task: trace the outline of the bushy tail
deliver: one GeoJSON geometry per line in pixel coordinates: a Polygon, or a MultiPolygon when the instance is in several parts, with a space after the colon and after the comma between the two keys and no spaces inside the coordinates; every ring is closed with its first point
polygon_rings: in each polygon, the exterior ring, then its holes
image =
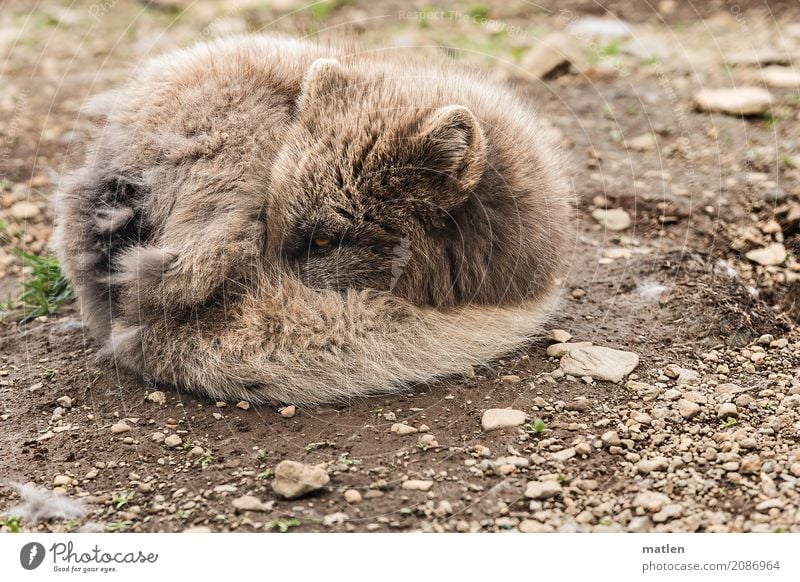
{"type": "Polygon", "coordinates": [[[447,311],[417,308],[393,296],[366,291],[343,294],[309,289],[296,280],[284,277],[278,285],[262,284],[254,294],[243,298],[231,306],[220,306],[205,313],[200,319],[188,317],[181,323],[172,318],[156,318],[138,325],[116,321],[109,348],[118,363],[159,380],[219,399],[246,400],[255,403],[274,400],[299,404],[316,404],[399,390],[408,386],[464,371],[469,365],[480,364],[518,348],[538,333],[555,300],[551,299],[512,307],[467,306],[447,311]]]}

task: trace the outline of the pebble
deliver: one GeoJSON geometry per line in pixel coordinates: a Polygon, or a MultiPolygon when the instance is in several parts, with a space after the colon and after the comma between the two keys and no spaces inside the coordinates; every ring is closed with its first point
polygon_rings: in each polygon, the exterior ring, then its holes
{"type": "Polygon", "coordinates": [[[252,511],[267,512],[272,510],[275,503],[273,500],[266,503],[255,497],[250,495],[244,495],[233,500],[232,504],[235,509],[239,511],[252,511]]]}
{"type": "Polygon", "coordinates": [[[403,423],[396,423],[391,426],[390,431],[391,432],[402,436],[412,434],[419,433],[418,429],[403,423]]]}
{"type": "Polygon", "coordinates": [[[433,481],[425,480],[419,480],[413,479],[404,481],[401,485],[402,489],[416,491],[424,491],[426,492],[430,490],[434,483],[433,481]]]}
{"type": "Polygon", "coordinates": [[[700,411],[700,405],[687,399],[683,398],[678,401],[678,410],[680,415],[685,419],[690,419],[696,416],[700,411]]]}
{"type": "Polygon", "coordinates": [[[343,523],[349,520],[349,516],[342,512],[335,512],[337,513],[330,514],[323,517],[323,525],[330,527],[331,526],[343,523]]]}
{"type": "Polygon", "coordinates": [[[118,434],[127,432],[131,431],[131,427],[124,422],[120,422],[112,425],[110,429],[113,434],[118,434]]]}
{"type": "Polygon", "coordinates": [[[651,133],[647,133],[631,138],[625,142],[628,148],[637,151],[643,152],[652,150],[656,148],[657,144],[655,136],[651,133]]]}
{"type": "Polygon", "coordinates": [[[56,401],[58,405],[66,409],[71,409],[73,404],[72,399],[67,395],[66,395],[59,397],[56,401]]]}
{"type": "Polygon", "coordinates": [[[800,87],[800,71],[792,67],[772,66],[768,66],[761,70],[761,77],[768,86],[782,88],[789,88],[800,87]]]}
{"type": "Polygon", "coordinates": [[[554,460],[563,462],[572,458],[576,455],[576,449],[572,447],[555,452],[551,456],[553,460],[554,460]]]}
{"type": "Polygon", "coordinates": [[[663,471],[667,469],[669,465],[669,463],[667,459],[663,457],[656,457],[651,459],[643,459],[637,463],[637,469],[640,473],[647,474],[656,471],[663,471]]]}
{"type": "Polygon", "coordinates": [[[730,418],[738,418],[738,412],[737,407],[734,403],[728,402],[719,406],[718,411],[718,417],[723,420],[730,418]]]}
{"type": "Polygon", "coordinates": [[[162,405],[166,404],[166,396],[164,392],[160,391],[154,391],[147,395],[146,400],[157,404],[162,405]]]}
{"type": "Polygon", "coordinates": [[[592,217],[602,226],[606,229],[612,231],[617,232],[625,230],[631,226],[632,220],[628,212],[623,209],[595,209],[592,213],[592,217]]]}
{"type": "Polygon", "coordinates": [[[774,243],[766,247],[747,252],[745,256],[750,260],[758,264],[765,266],[774,266],[782,264],[787,259],[787,251],[782,243],[774,243]]]}
{"type": "Polygon", "coordinates": [[[768,111],[773,102],[773,97],[770,92],[762,88],[756,87],[740,86],[735,88],[705,89],[696,94],[694,98],[695,104],[702,110],[712,112],[719,112],[737,116],[760,115],[768,111]]]}
{"type": "Polygon", "coordinates": [[[607,446],[619,446],[621,443],[621,441],[617,431],[606,431],[601,437],[601,441],[607,446]]]}
{"type": "Polygon", "coordinates": [[[649,516],[637,516],[632,518],[628,525],[627,530],[632,533],[644,533],[648,532],[652,530],[653,525],[652,521],[649,516]]]}
{"type": "Polygon", "coordinates": [[[593,345],[591,342],[574,342],[570,343],[558,343],[548,346],[546,350],[547,357],[561,357],[568,353],[572,349],[582,347],[587,347],[593,345]]]}
{"type": "Polygon", "coordinates": [[[665,506],[670,503],[670,498],[666,495],[662,493],[650,491],[643,491],[636,495],[632,503],[634,508],[641,508],[651,512],[658,512],[665,506]]]}
{"type": "Polygon", "coordinates": [[[205,454],[205,450],[203,447],[199,446],[194,446],[189,450],[188,455],[188,456],[195,457],[199,457],[204,455],[205,454]]]}
{"type": "Polygon", "coordinates": [[[239,401],[236,405],[237,408],[244,410],[249,410],[250,406],[251,406],[249,402],[245,401],[239,401]]]}
{"type": "Polygon", "coordinates": [[[161,432],[155,432],[151,435],[151,439],[155,442],[160,443],[164,441],[165,439],[165,435],[161,432]]]}
{"type": "Polygon", "coordinates": [[[517,375],[504,375],[500,377],[500,380],[505,383],[512,384],[517,384],[521,382],[521,377],[517,375]]]}
{"type": "Polygon", "coordinates": [[[172,434],[164,439],[164,443],[167,447],[171,448],[175,448],[181,445],[183,442],[182,438],[176,434],[172,434]]]}
{"type": "Polygon", "coordinates": [[[281,408],[279,413],[282,417],[287,418],[293,418],[296,414],[296,406],[290,405],[285,407],[281,408]]]}
{"type": "Polygon", "coordinates": [[[28,201],[20,201],[13,204],[10,209],[10,213],[15,219],[22,220],[33,218],[40,214],[40,208],[35,204],[28,201]]]}
{"type": "Polygon", "coordinates": [[[223,484],[214,487],[213,490],[216,493],[231,493],[236,491],[238,487],[228,484],[223,484]]]}
{"type": "Polygon", "coordinates": [[[561,358],[560,365],[565,374],[576,376],[589,376],[597,380],[602,380],[614,382],[620,382],[638,366],[639,360],[638,354],[599,346],[589,346],[572,349],[561,358]]]}
{"type": "Polygon", "coordinates": [[[511,409],[489,409],[484,412],[482,416],[482,427],[484,431],[490,431],[505,428],[515,427],[523,425],[526,419],[526,415],[524,411],[511,409]]]}
{"type": "Polygon", "coordinates": [[[294,499],[324,487],[330,480],[328,473],[320,467],[287,460],[279,462],[275,469],[275,477],[272,483],[272,488],[275,493],[287,499],[294,499]]]}
{"type": "Polygon", "coordinates": [[[357,504],[361,502],[362,498],[361,494],[357,490],[353,489],[349,489],[344,492],[344,498],[347,503],[352,504],[357,504]]]}
{"type": "Polygon", "coordinates": [[[73,479],[71,477],[64,475],[56,475],[53,480],[53,487],[60,487],[67,486],[71,484],[73,479]]]}
{"type": "Polygon", "coordinates": [[[526,497],[536,500],[544,500],[561,494],[562,490],[561,484],[556,479],[542,482],[534,481],[528,483],[525,492],[526,497]]]}
{"type": "Polygon", "coordinates": [[[566,331],[561,329],[552,329],[548,331],[546,338],[551,341],[561,343],[565,343],[570,341],[573,336],[566,331]]]}
{"type": "Polygon", "coordinates": [[[796,477],[800,478],[800,462],[796,462],[791,465],[789,470],[792,475],[796,477]]]}
{"type": "Polygon", "coordinates": [[[652,516],[653,523],[662,523],[680,516],[683,512],[683,505],[670,503],[666,505],[659,511],[652,516]]]}
{"type": "Polygon", "coordinates": [[[543,79],[558,69],[567,66],[571,60],[579,56],[573,37],[569,34],[562,31],[558,31],[549,34],[536,44],[523,58],[521,65],[525,72],[537,79],[543,79]]]}

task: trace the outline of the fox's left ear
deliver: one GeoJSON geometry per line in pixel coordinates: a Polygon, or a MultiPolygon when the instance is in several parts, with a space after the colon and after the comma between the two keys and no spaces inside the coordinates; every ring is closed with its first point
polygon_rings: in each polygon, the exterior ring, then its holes
{"type": "Polygon", "coordinates": [[[434,110],[424,122],[420,133],[415,142],[416,158],[414,162],[420,169],[440,176],[455,186],[457,190],[464,194],[477,185],[484,173],[486,165],[486,144],[483,132],[478,121],[468,108],[458,105],[451,105],[434,110]]]}
{"type": "Polygon", "coordinates": [[[309,104],[330,98],[330,96],[344,89],[348,83],[346,73],[342,65],[336,58],[319,58],[311,64],[303,79],[298,100],[298,109],[303,109],[309,104]]]}

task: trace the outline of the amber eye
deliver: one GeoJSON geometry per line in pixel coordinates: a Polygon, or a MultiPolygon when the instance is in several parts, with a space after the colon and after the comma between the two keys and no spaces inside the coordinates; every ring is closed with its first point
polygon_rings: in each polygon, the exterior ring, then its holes
{"type": "Polygon", "coordinates": [[[326,248],[330,246],[332,242],[330,238],[321,237],[317,238],[314,238],[312,242],[313,242],[314,247],[319,248],[326,248]]]}

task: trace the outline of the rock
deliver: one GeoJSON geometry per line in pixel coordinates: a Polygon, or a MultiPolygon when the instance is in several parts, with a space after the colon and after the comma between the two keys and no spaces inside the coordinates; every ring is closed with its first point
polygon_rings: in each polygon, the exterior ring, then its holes
{"type": "Polygon", "coordinates": [[[718,417],[723,420],[730,418],[738,418],[738,411],[737,407],[734,403],[728,402],[719,406],[718,411],[718,417]]]}
{"type": "Polygon", "coordinates": [[[214,493],[231,493],[237,491],[237,487],[229,484],[222,484],[214,487],[213,489],[214,493]]]}
{"type": "Polygon", "coordinates": [[[580,52],[571,35],[559,31],[550,34],[540,41],[524,56],[521,62],[521,68],[528,74],[537,79],[544,79],[562,69],[567,68],[571,61],[582,58],[580,52]]]}
{"type": "Polygon", "coordinates": [[[18,201],[11,206],[10,211],[11,214],[15,219],[22,220],[33,218],[40,214],[40,208],[35,204],[28,201],[18,201]]]}
{"type": "Polygon", "coordinates": [[[700,405],[684,398],[683,398],[678,401],[678,410],[680,415],[685,419],[690,419],[697,415],[700,411],[700,405]]]}
{"type": "Polygon", "coordinates": [[[637,151],[643,152],[652,150],[656,148],[657,144],[655,136],[651,133],[647,133],[631,138],[625,142],[628,148],[637,151]]]}
{"type": "Polygon", "coordinates": [[[627,530],[632,533],[645,533],[651,531],[653,525],[652,521],[649,516],[637,516],[632,518],[628,525],[627,530]]]}
{"type": "Polygon", "coordinates": [[[504,375],[500,377],[500,380],[505,383],[512,384],[517,384],[521,382],[521,377],[517,375],[504,375]]]}
{"type": "Polygon", "coordinates": [[[66,409],[71,409],[73,404],[71,398],[67,395],[66,395],[59,397],[56,401],[58,405],[66,409]]]}
{"type": "Polygon", "coordinates": [[[241,409],[244,410],[249,410],[250,406],[250,403],[246,401],[239,401],[236,405],[236,407],[241,409]]]}
{"type": "Polygon", "coordinates": [[[680,367],[677,375],[676,384],[680,386],[683,385],[695,385],[699,384],[700,380],[700,375],[697,371],[690,369],[680,367]]]}
{"type": "Polygon", "coordinates": [[[656,471],[663,471],[667,469],[669,465],[669,463],[667,459],[663,457],[656,457],[651,459],[643,459],[637,463],[637,469],[640,473],[647,474],[656,471]]]}
{"type": "Polygon", "coordinates": [[[284,418],[293,418],[296,414],[296,406],[290,405],[280,409],[279,414],[284,418]]]}
{"type": "Polygon", "coordinates": [[[323,525],[330,527],[331,526],[343,523],[349,519],[348,515],[342,512],[335,512],[337,513],[330,514],[323,517],[323,525]]]}
{"type": "Polygon", "coordinates": [[[567,331],[559,329],[553,329],[548,331],[547,335],[547,339],[554,342],[563,343],[569,342],[572,338],[572,335],[567,332],[567,331]]]}
{"type": "Polygon", "coordinates": [[[205,454],[205,450],[203,447],[199,446],[195,446],[190,449],[187,456],[194,457],[200,457],[204,455],[205,454]]]}
{"type": "Polygon", "coordinates": [[[534,481],[527,484],[525,495],[527,497],[536,500],[544,500],[559,495],[562,491],[562,486],[558,481],[552,480],[541,482],[534,481]]]}
{"type": "Polygon", "coordinates": [[[561,358],[560,366],[564,373],[579,377],[584,376],[589,376],[597,380],[604,380],[614,382],[620,382],[631,372],[635,369],[639,362],[639,356],[634,353],[597,346],[589,346],[571,349],[561,358]]]}
{"type": "Polygon", "coordinates": [[[719,112],[738,116],[761,115],[769,110],[773,102],[773,97],[767,90],[757,87],[740,86],[735,88],[705,89],[696,94],[694,98],[695,103],[699,109],[710,112],[719,112]]]}
{"type": "Polygon", "coordinates": [[[573,43],[578,39],[589,39],[598,37],[605,39],[615,39],[624,38],[630,36],[632,32],[630,25],[623,21],[616,19],[608,18],[584,17],[571,22],[567,28],[568,32],[572,35],[573,43]]]}
{"type": "Polygon", "coordinates": [[[362,502],[362,496],[357,490],[353,489],[349,489],[344,492],[344,498],[347,503],[352,504],[356,504],[362,502]]]}
{"type": "Polygon", "coordinates": [[[770,66],[761,70],[761,77],[768,86],[783,88],[789,88],[800,87],[800,71],[792,67],[770,66]]]}
{"type": "Polygon", "coordinates": [[[548,357],[561,357],[568,353],[572,349],[583,347],[588,347],[594,345],[590,342],[574,342],[570,343],[558,343],[548,346],[546,353],[548,357]]]}
{"type": "Polygon", "coordinates": [[[176,434],[172,434],[164,439],[164,445],[170,448],[175,448],[182,445],[183,442],[181,437],[176,434]]]}
{"type": "Polygon", "coordinates": [[[747,437],[743,439],[739,442],[741,448],[747,450],[753,450],[758,448],[758,443],[756,439],[752,437],[747,437]]]}
{"type": "Polygon", "coordinates": [[[155,442],[160,443],[164,441],[165,439],[165,435],[161,432],[155,432],[151,435],[151,439],[155,442]]]}
{"type": "Polygon", "coordinates": [[[576,448],[571,447],[552,453],[550,457],[554,460],[563,462],[568,460],[572,458],[576,455],[576,448]]]}
{"type": "Polygon", "coordinates": [[[644,491],[636,495],[632,503],[634,508],[641,508],[650,512],[658,512],[666,505],[670,503],[670,498],[666,495],[662,493],[649,491],[644,491]]]}
{"type": "Polygon", "coordinates": [[[601,436],[601,440],[605,446],[619,446],[621,443],[621,441],[617,431],[607,431],[601,436]]]}
{"type": "Polygon", "coordinates": [[[67,486],[71,484],[73,479],[66,475],[56,475],[53,480],[53,487],[62,487],[67,486]]]}
{"type": "Polygon", "coordinates": [[[391,432],[402,436],[412,434],[418,433],[418,429],[408,425],[401,423],[396,423],[391,426],[390,431],[391,432]]]}
{"type": "Polygon", "coordinates": [[[670,503],[666,505],[659,511],[652,516],[653,523],[662,523],[680,516],[683,511],[682,505],[670,503]]]}
{"type": "Polygon", "coordinates": [[[774,266],[782,264],[787,259],[787,251],[782,243],[774,243],[766,247],[749,251],[745,256],[750,260],[758,264],[765,266],[774,266]]]}
{"type": "Polygon", "coordinates": [[[433,481],[412,479],[404,481],[401,485],[402,489],[416,491],[422,491],[426,492],[430,490],[434,483],[433,481]]]}
{"type": "Polygon", "coordinates": [[[320,467],[308,465],[293,461],[283,460],[275,467],[275,477],[272,483],[272,488],[275,493],[287,499],[294,499],[324,487],[330,479],[326,471],[320,467]]]}
{"type": "Polygon", "coordinates": [[[789,469],[790,473],[794,476],[800,478],[800,462],[796,462],[791,465],[789,469]]]}
{"type": "Polygon", "coordinates": [[[441,500],[438,504],[433,513],[438,517],[442,518],[450,515],[454,512],[451,504],[448,500],[441,500]]]}
{"type": "Polygon", "coordinates": [[[124,422],[120,422],[112,425],[110,429],[113,434],[118,434],[125,433],[131,431],[131,427],[124,422]]]}
{"type": "Polygon", "coordinates": [[[740,386],[736,384],[730,383],[724,383],[716,386],[715,388],[715,392],[720,395],[733,395],[745,392],[749,390],[749,388],[740,386]]]}
{"type": "Polygon", "coordinates": [[[431,448],[440,446],[434,435],[430,434],[424,434],[419,438],[418,443],[422,446],[431,448]]]}
{"type": "Polygon", "coordinates": [[[741,462],[740,466],[739,471],[744,474],[756,474],[761,471],[762,463],[761,459],[756,455],[752,455],[747,457],[741,462]]]}
{"type": "Polygon", "coordinates": [[[632,220],[628,212],[623,209],[596,209],[592,212],[592,216],[602,226],[608,230],[616,232],[625,230],[631,226],[632,220]]]}
{"type": "Polygon", "coordinates": [[[160,391],[155,391],[147,395],[146,400],[155,403],[159,405],[164,405],[166,402],[166,396],[164,392],[160,391]]]}
{"type": "Polygon", "coordinates": [[[484,431],[490,431],[498,429],[514,427],[523,425],[526,419],[526,415],[524,411],[511,409],[489,409],[484,412],[482,416],[482,427],[484,431]]]}
{"type": "Polygon", "coordinates": [[[265,503],[253,496],[245,495],[233,500],[232,503],[233,507],[238,511],[252,511],[267,512],[273,509],[275,502],[271,501],[265,503]]]}

